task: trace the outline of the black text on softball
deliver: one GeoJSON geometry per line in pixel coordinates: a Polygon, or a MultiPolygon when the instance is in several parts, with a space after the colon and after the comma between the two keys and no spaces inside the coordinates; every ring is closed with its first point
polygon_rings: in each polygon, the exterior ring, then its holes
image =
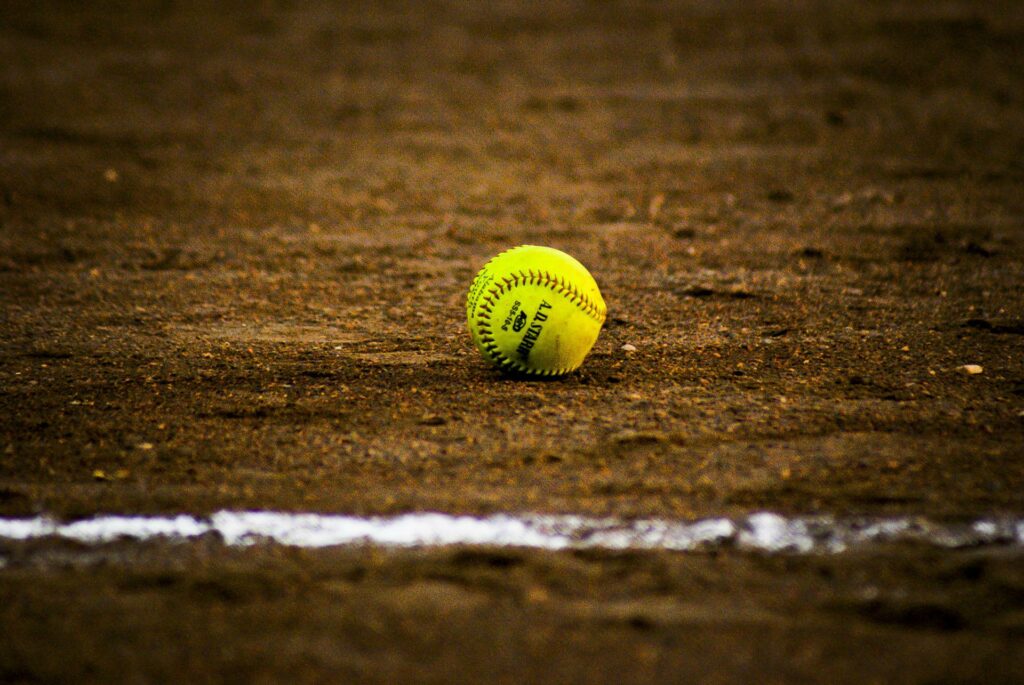
{"type": "Polygon", "coordinates": [[[537,340],[543,327],[543,323],[548,319],[548,315],[543,311],[546,309],[551,309],[552,305],[546,301],[542,300],[535,315],[532,320],[530,325],[517,348],[517,352],[519,356],[523,361],[527,360],[530,352],[537,340]]]}

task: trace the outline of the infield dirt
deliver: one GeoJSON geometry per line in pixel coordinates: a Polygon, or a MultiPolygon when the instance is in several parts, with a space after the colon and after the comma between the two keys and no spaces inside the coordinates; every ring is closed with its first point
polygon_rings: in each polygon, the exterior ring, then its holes
{"type": "MultiPolygon", "coordinates": [[[[539,512],[684,519],[767,510],[794,514],[919,515],[956,520],[1024,512],[1024,11],[1019,3],[587,3],[560,1],[540,5],[435,3],[5,3],[0,29],[0,515],[211,512],[225,508],[381,514],[433,510],[452,513],[539,512]],[[610,318],[582,370],[558,382],[524,382],[498,376],[473,348],[464,324],[464,296],[478,268],[495,253],[521,243],[550,245],[578,257],[600,283],[610,318]]],[[[1020,550],[943,551],[909,545],[834,556],[523,551],[494,549],[301,551],[278,547],[115,543],[93,550],[51,540],[0,544],[0,680],[11,682],[665,682],[1020,682],[1024,677],[1024,566],[1020,550]]]]}

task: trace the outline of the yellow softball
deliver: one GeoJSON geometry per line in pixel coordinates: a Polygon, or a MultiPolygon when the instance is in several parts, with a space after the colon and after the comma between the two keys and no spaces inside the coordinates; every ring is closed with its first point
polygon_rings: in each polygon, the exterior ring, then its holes
{"type": "Polygon", "coordinates": [[[506,371],[543,376],[563,375],[578,368],[596,341],[606,317],[606,307],[595,281],[585,267],[566,253],[547,247],[524,245],[503,252],[492,259],[482,268],[471,285],[467,299],[467,322],[474,343],[486,359],[506,371]]]}

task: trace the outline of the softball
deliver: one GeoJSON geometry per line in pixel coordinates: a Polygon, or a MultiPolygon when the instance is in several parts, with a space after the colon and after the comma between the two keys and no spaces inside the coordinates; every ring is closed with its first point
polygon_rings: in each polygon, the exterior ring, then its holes
{"type": "Polygon", "coordinates": [[[504,371],[540,376],[556,376],[566,374],[578,368],[596,341],[606,317],[606,307],[595,281],[586,268],[571,256],[553,248],[524,245],[503,252],[489,261],[477,275],[470,288],[467,299],[467,322],[473,341],[484,357],[504,371]]]}

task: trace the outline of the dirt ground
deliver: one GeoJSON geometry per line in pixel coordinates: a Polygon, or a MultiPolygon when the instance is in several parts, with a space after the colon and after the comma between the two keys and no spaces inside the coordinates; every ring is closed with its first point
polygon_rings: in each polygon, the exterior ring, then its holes
{"type": "MultiPolygon", "coordinates": [[[[842,516],[908,514],[956,520],[1024,512],[1024,6],[1014,2],[554,2],[539,3],[3,2],[0,25],[0,515],[75,518],[101,512],[206,514],[224,508],[381,514],[431,510],[453,513],[540,512],[685,519],[761,511],[842,516]],[[475,273],[492,254],[525,242],[569,251],[591,269],[609,306],[609,321],[582,370],[560,381],[530,382],[501,378],[472,347],[464,322],[464,295],[475,273]]],[[[1019,549],[943,551],[913,544],[832,556],[527,551],[229,548],[214,542],[81,547],[52,540],[0,545],[0,682],[1021,682],[1024,678],[1024,556],[1019,549]]]]}

